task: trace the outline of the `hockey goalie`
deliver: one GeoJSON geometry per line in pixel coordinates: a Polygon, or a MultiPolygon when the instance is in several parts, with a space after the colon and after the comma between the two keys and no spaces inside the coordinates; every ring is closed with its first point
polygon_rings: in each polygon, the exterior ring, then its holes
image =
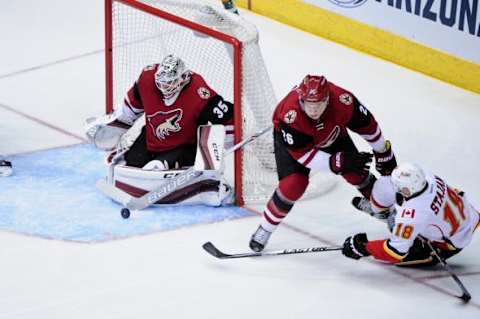
{"type": "Polygon", "coordinates": [[[225,100],[208,85],[201,75],[187,69],[182,59],[173,55],[167,55],[160,63],[144,67],[139,77],[128,91],[122,104],[117,106],[113,113],[96,118],[87,119],[85,129],[87,137],[96,147],[110,152],[106,160],[109,170],[107,178],[97,183],[97,187],[105,194],[114,200],[124,205],[131,203],[130,208],[140,209],[153,204],[179,205],[200,204],[215,206],[233,203],[233,194],[232,189],[223,178],[223,163],[224,145],[232,144],[233,136],[225,133],[233,130],[233,104],[225,100]]]}

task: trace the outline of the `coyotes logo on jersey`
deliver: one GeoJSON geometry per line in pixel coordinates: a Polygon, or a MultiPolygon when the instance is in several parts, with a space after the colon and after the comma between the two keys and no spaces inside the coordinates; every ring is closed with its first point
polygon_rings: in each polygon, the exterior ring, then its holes
{"type": "MultiPolygon", "coordinates": [[[[340,126],[336,125],[335,126],[333,129],[325,139],[319,143],[315,145],[316,147],[321,148],[326,148],[332,145],[336,140],[340,134],[341,133],[341,129],[340,126]]],[[[321,129],[323,129],[323,125],[321,126],[321,129]]],[[[317,125],[317,129],[318,131],[318,127],[317,125]]]]}
{"type": "Polygon", "coordinates": [[[180,120],[182,119],[183,113],[182,109],[178,108],[173,110],[166,112],[161,111],[157,112],[152,115],[147,116],[147,121],[149,125],[152,129],[154,133],[157,138],[163,140],[170,135],[170,132],[179,132],[182,128],[179,124],[180,120]]]}

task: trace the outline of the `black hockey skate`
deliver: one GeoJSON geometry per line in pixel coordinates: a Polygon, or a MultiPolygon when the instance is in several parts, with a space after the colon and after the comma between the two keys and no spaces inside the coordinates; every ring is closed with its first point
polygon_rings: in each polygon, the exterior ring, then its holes
{"type": "Polygon", "coordinates": [[[389,214],[389,212],[388,211],[382,212],[375,212],[372,208],[370,201],[367,198],[363,197],[354,197],[352,200],[352,204],[355,208],[372,216],[378,219],[387,219],[389,214]]]}
{"type": "Polygon", "coordinates": [[[380,212],[375,212],[372,208],[370,201],[366,198],[362,197],[354,197],[352,200],[352,205],[357,209],[387,223],[387,227],[391,232],[395,224],[396,209],[388,210],[380,212]]]}
{"type": "Polygon", "coordinates": [[[267,243],[271,234],[271,232],[269,232],[264,229],[260,226],[259,226],[255,233],[252,236],[249,245],[251,249],[255,252],[262,252],[267,243]]]}

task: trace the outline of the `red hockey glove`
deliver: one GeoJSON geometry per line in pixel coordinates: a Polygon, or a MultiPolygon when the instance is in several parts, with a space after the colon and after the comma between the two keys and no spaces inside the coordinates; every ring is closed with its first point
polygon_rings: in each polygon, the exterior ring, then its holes
{"type": "Polygon", "coordinates": [[[380,174],[384,176],[388,175],[392,175],[391,174],[393,170],[397,165],[396,159],[394,153],[392,152],[391,145],[390,141],[386,141],[386,150],[383,152],[375,152],[374,150],[376,169],[380,174]]]}
{"type": "Polygon", "coordinates": [[[348,172],[356,172],[361,173],[368,172],[373,155],[370,153],[365,152],[355,153],[337,152],[330,156],[329,163],[331,171],[336,174],[342,174],[348,172]]]}
{"type": "Polygon", "coordinates": [[[368,241],[366,233],[360,233],[353,236],[346,238],[343,246],[342,253],[347,257],[352,258],[357,260],[363,257],[370,256],[370,254],[366,248],[368,241]]]}

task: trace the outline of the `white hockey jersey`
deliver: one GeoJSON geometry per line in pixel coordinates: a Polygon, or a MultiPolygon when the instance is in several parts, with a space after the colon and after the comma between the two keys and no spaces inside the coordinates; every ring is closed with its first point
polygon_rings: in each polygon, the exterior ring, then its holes
{"type": "Polygon", "coordinates": [[[471,242],[475,229],[479,226],[480,215],[468,200],[465,194],[461,196],[441,178],[430,173],[426,172],[427,186],[425,190],[404,201],[400,206],[395,203],[395,191],[389,177],[385,177],[378,180],[372,191],[372,202],[374,209],[380,206],[387,208],[394,204],[396,209],[395,224],[390,238],[381,245],[368,245],[376,251],[381,247],[384,251],[371,253],[378,259],[384,259],[379,257],[387,255],[399,260],[407,253],[415,238],[419,235],[432,241],[443,242],[445,238],[457,248],[463,248],[471,242]]]}

